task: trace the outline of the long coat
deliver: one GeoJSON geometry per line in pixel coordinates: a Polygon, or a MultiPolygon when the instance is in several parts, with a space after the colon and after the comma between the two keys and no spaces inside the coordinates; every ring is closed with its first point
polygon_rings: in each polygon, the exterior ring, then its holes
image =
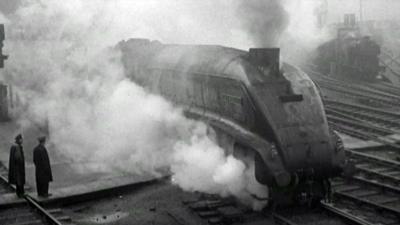
{"type": "Polygon", "coordinates": [[[25,183],[25,164],[23,148],[21,145],[16,144],[12,146],[10,150],[9,167],[9,173],[8,175],[9,183],[19,185],[24,185],[25,183]]]}
{"type": "Polygon", "coordinates": [[[49,159],[48,154],[46,149],[44,145],[39,145],[34,148],[33,155],[33,160],[35,165],[36,171],[36,181],[39,183],[49,182],[53,180],[51,168],[49,159]]]}

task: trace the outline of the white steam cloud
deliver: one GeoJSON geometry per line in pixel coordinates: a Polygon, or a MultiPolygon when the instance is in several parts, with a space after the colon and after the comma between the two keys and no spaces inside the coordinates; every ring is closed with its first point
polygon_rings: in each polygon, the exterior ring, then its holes
{"type": "MultiPolygon", "coordinates": [[[[12,84],[19,92],[23,104],[16,114],[23,127],[33,123],[47,126],[56,151],[73,160],[99,162],[100,168],[109,171],[127,171],[133,173],[149,173],[159,178],[164,170],[171,171],[173,182],[186,190],[199,191],[223,195],[234,195],[246,202],[254,204],[251,196],[256,195],[263,198],[268,196],[267,190],[255,182],[254,167],[226,154],[214,141],[213,137],[209,135],[205,124],[184,117],[180,109],[175,107],[160,96],[153,95],[126,78],[120,62],[119,53],[111,47],[122,39],[132,37],[145,37],[177,42],[216,42],[223,39],[223,34],[217,32],[217,26],[207,26],[209,18],[200,23],[187,15],[211,4],[225,7],[226,3],[187,1],[137,1],[71,0],[67,1],[49,0],[24,0],[16,12],[10,15],[7,30],[6,52],[11,56],[6,65],[5,73],[7,82],[12,84]]],[[[235,42],[234,38],[228,39],[226,44],[235,42]]],[[[202,15],[200,10],[198,17],[210,17],[202,15]]],[[[256,209],[260,205],[253,205],[256,209]]]]}

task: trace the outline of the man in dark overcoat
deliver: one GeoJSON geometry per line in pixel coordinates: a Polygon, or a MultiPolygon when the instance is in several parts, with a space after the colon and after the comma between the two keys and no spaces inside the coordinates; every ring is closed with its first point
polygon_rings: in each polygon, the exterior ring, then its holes
{"type": "Polygon", "coordinates": [[[8,179],[10,184],[15,184],[16,186],[16,193],[19,197],[23,197],[24,193],[25,175],[25,164],[23,148],[22,143],[23,143],[23,139],[21,134],[20,134],[15,137],[15,144],[13,144],[10,150],[9,164],[9,168],[8,179]]]}
{"type": "Polygon", "coordinates": [[[38,196],[44,197],[48,197],[49,195],[48,191],[49,187],[49,182],[53,181],[52,173],[49,159],[47,150],[45,146],[46,138],[47,137],[40,137],[38,138],[39,144],[35,147],[33,151],[33,159],[35,166],[36,182],[37,192],[38,196]]]}

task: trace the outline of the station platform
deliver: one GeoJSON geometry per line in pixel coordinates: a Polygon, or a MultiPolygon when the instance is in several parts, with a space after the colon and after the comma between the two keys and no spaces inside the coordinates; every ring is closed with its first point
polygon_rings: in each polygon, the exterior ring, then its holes
{"type": "MultiPolygon", "coordinates": [[[[53,182],[50,183],[49,191],[52,195],[47,198],[38,197],[36,192],[35,173],[35,168],[33,162],[33,149],[38,143],[36,138],[41,135],[40,130],[30,127],[22,130],[17,124],[11,122],[3,123],[0,123],[0,162],[6,167],[8,167],[9,155],[9,149],[14,142],[14,138],[18,133],[22,133],[24,138],[24,143],[23,143],[25,159],[26,183],[25,191],[37,200],[38,202],[49,203],[60,200],[67,201],[74,201],[74,199],[83,200],[82,197],[95,197],[95,195],[111,194],[113,190],[132,188],[155,181],[157,178],[150,174],[143,174],[139,175],[134,173],[110,172],[87,170],[83,169],[91,164],[99,164],[99,162],[72,161],[70,158],[57,154],[57,150],[51,145],[46,145],[48,152],[52,169],[53,177],[53,182]]],[[[17,198],[16,194],[10,193],[0,195],[0,207],[3,205],[17,204],[24,200],[17,198]]]]}

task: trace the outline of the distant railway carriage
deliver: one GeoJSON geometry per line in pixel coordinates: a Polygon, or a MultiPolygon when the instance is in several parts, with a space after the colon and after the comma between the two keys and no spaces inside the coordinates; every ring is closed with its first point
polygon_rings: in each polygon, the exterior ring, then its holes
{"type": "Polygon", "coordinates": [[[337,143],[338,139],[329,129],[319,94],[315,86],[305,73],[290,65],[283,63],[283,73],[279,68],[279,49],[252,49],[248,52],[220,46],[200,45],[167,45],[142,39],[132,39],[120,42],[118,46],[122,52],[122,59],[127,75],[140,84],[152,91],[160,94],[183,108],[186,114],[190,117],[202,120],[215,129],[221,140],[229,140],[219,144],[236,156],[255,162],[255,176],[258,182],[268,186],[273,190],[270,197],[278,196],[278,191],[293,186],[296,193],[307,193],[309,197],[322,196],[326,190],[324,188],[329,178],[340,173],[345,162],[344,153],[337,143]]]}

